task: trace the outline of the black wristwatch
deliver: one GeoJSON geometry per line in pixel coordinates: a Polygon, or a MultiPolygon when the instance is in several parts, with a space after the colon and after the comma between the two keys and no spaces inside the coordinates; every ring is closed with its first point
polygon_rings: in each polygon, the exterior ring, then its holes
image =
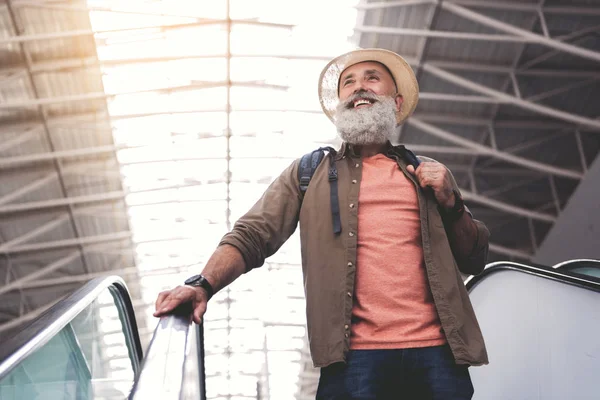
{"type": "Polygon", "coordinates": [[[465,209],[464,203],[462,198],[457,190],[453,190],[454,195],[455,199],[455,205],[450,209],[446,209],[439,207],[441,217],[444,223],[452,223],[456,221],[461,218],[464,213],[465,209]]]}
{"type": "Polygon", "coordinates": [[[207,300],[208,300],[213,296],[214,292],[214,291],[212,286],[204,276],[200,274],[191,277],[185,280],[185,285],[187,285],[195,287],[200,287],[206,290],[207,294],[207,300]]]}

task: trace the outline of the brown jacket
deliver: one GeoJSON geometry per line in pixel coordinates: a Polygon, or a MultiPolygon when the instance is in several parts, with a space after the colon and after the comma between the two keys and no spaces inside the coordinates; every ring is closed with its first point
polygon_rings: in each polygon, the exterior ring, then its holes
{"type": "MultiPolygon", "coordinates": [[[[243,255],[248,271],[262,265],[294,232],[299,221],[300,228],[302,263],[306,299],[308,335],[313,362],[316,367],[323,367],[344,360],[349,346],[357,248],[358,198],[362,172],[362,161],[345,143],[335,157],[338,171],[339,201],[342,229],[341,234],[333,234],[328,175],[329,157],[325,158],[317,169],[303,198],[299,188],[298,171],[299,159],[292,163],[269,187],[250,211],[238,220],[231,232],[224,236],[221,243],[235,246],[243,255]]],[[[478,239],[469,258],[455,261],[435,199],[429,191],[423,191],[408,172],[398,147],[388,146],[386,155],[396,160],[399,167],[416,185],[420,210],[423,249],[428,281],[443,330],[458,364],[478,365],[487,364],[488,359],[483,338],[460,273],[477,274],[483,270],[487,257],[489,232],[483,223],[476,220],[478,239]]],[[[419,157],[423,160],[435,161],[424,157],[419,157]]]]}

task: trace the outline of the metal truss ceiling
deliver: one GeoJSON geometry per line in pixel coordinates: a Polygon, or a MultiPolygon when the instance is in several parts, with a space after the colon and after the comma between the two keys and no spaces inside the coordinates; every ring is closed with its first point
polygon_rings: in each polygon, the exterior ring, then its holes
{"type": "MultiPolygon", "coordinates": [[[[543,242],[599,153],[600,6],[594,1],[540,0],[531,1],[443,0],[361,1],[351,10],[345,0],[292,2],[256,1],[251,10],[242,0],[152,2],[8,0],[0,3],[0,249],[3,257],[0,263],[0,337],[10,334],[90,278],[114,272],[126,278],[133,295],[144,342],[149,338],[154,321],[150,316],[156,292],[199,270],[222,235],[291,160],[320,145],[339,143],[328,120],[321,114],[316,97],[316,77],[327,59],[352,47],[341,43],[354,30],[353,42],[361,47],[384,47],[402,54],[416,71],[421,89],[418,111],[399,130],[397,140],[450,166],[473,213],[488,224],[492,234],[490,260],[529,261],[543,242]]],[[[318,373],[310,364],[305,337],[298,240],[296,236],[259,271],[253,272],[216,297],[207,316],[207,366],[211,398],[267,398],[313,399],[318,373]]]]}

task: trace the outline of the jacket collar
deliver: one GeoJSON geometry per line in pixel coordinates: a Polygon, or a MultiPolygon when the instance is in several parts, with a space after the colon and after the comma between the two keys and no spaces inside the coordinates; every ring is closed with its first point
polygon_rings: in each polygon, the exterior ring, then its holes
{"type": "MultiPolygon", "coordinates": [[[[357,151],[356,146],[346,142],[343,142],[339,150],[336,155],[336,160],[339,160],[347,156],[352,158],[356,158],[360,157],[359,151],[357,151]]],[[[383,152],[386,156],[390,157],[397,156],[404,157],[405,146],[403,145],[394,146],[388,141],[383,152]]]]}

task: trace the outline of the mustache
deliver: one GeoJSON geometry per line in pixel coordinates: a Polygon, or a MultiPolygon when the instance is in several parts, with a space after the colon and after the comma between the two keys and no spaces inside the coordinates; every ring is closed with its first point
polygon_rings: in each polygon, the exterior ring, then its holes
{"type": "Polygon", "coordinates": [[[347,109],[351,109],[354,108],[354,102],[358,99],[366,99],[370,100],[379,101],[381,96],[379,96],[370,92],[361,89],[357,92],[353,94],[342,103],[343,104],[343,108],[347,109]]]}

